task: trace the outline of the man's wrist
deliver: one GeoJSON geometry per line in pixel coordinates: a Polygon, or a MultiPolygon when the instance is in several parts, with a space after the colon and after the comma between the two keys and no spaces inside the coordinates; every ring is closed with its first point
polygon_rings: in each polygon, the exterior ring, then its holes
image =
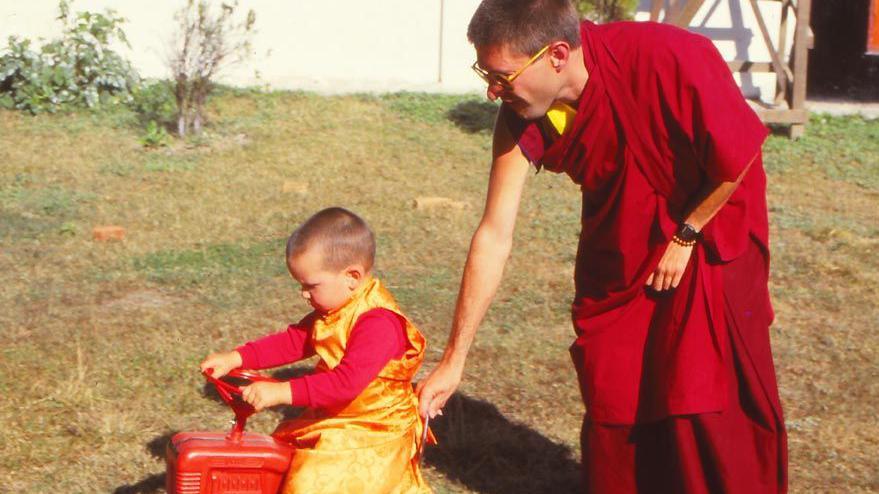
{"type": "Polygon", "coordinates": [[[465,364],[467,353],[466,351],[458,351],[448,348],[444,354],[440,362],[440,365],[451,369],[460,374],[462,371],[465,364]]]}
{"type": "Polygon", "coordinates": [[[701,239],[701,233],[697,227],[688,222],[682,222],[678,227],[671,239],[675,244],[685,247],[692,247],[701,239]]]}

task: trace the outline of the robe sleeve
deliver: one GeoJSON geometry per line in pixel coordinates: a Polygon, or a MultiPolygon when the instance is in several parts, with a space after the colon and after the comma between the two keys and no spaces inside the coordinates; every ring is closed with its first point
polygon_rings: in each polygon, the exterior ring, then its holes
{"type": "MultiPolygon", "coordinates": [[[[750,233],[757,228],[748,219],[755,214],[752,210],[766,207],[756,195],[762,193],[753,177],[763,173],[760,158],[761,147],[768,134],[768,130],[745,100],[726,63],[712,42],[703,36],[683,31],[673,42],[665,45],[657,55],[662,63],[656,63],[664,113],[685,137],[692,152],[692,160],[683,160],[678,163],[693,163],[690,169],[676,171],[676,175],[696,177],[700,175],[715,183],[735,181],[750,164],[754,163],[747,176],[730,197],[726,203],[702,230],[705,248],[713,257],[722,261],[729,261],[741,255],[749,241],[750,233]]],[[[697,179],[693,183],[697,186],[701,181],[697,179]]]]}
{"type": "Polygon", "coordinates": [[[745,100],[726,63],[712,42],[703,36],[690,34],[667,46],[668,51],[661,55],[666,63],[657,64],[657,71],[664,99],[668,109],[692,145],[695,156],[704,173],[715,182],[736,180],[757,155],[769,131],[745,100]]]}
{"type": "Polygon", "coordinates": [[[544,154],[547,143],[536,121],[529,122],[523,119],[513,112],[506,104],[502,104],[499,110],[498,119],[499,124],[504,124],[528,161],[539,168],[540,161],[544,154]]]}

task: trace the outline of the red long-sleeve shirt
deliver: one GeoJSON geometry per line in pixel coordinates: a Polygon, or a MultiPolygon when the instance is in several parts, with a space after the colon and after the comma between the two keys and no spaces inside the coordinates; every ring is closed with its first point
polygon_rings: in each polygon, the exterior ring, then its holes
{"type": "MultiPolygon", "coordinates": [[[[336,367],[329,371],[312,374],[290,380],[293,405],[320,408],[341,405],[350,401],[360,394],[390,360],[402,357],[406,347],[406,341],[404,323],[400,316],[390,310],[378,308],[364,313],[353,326],[342,360],[336,367]]],[[[297,324],[292,324],[284,330],[247,343],[235,349],[241,354],[243,369],[264,369],[291,363],[316,354],[311,343],[310,332],[311,323],[308,316],[297,324]]]]}

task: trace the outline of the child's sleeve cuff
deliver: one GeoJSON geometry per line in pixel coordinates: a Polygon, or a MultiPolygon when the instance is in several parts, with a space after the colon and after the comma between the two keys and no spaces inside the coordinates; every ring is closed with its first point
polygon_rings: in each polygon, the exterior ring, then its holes
{"type": "Polygon", "coordinates": [[[299,407],[308,407],[311,403],[310,394],[308,388],[306,378],[294,378],[290,382],[292,397],[292,405],[299,407]]]}
{"type": "Polygon", "coordinates": [[[245,344],[234,349],[240,354],[242,361],[241,368],[246,369],[259,369],[259,364],[257,355],[255,349],[251,345],[245,344]]]}

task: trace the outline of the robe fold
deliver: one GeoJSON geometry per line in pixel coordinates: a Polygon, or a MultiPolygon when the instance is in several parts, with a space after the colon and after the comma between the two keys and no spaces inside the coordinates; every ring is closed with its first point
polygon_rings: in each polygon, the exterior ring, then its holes
{"type": "MultiPolygon", "coordinates": [[[[772,311],[764,273],[768,268],[768,225],[765,192],[766,181],[760,150],[768,132],[743,98],[721,56],[709,39],[671,26],[652,23],[614,23],[598,26],[586,21],[581,26],[584,59],[589,75],[572,124],[559,137],[545,120],[524,121],[503,105],[500,114],[525,156],[539,168],[567,174],[582,190],[581,232],[574,275],[576,292],[571,312],[577,337],[571,349],[587,413],[584,429],[584,469],[598,472],[592,460],[609,446],[595,430],[616,430],[616,450],[626,451],[632,431],[661,422],[667,425],[681,417],[730,416],[732,410],[741,410],[744,402],[759,401],[774,438],[770,479],[786,479],[786,447],[782,415],[768,341],[772,311]],[[744,173],[743,180],[728,201],[705,227],[678,288],[662,294],[645,287],[646,278],[654,271],[678,224],[695,204],[699,190],[708,182],[733,181],[744,173]],[[740,289],[725,282],[725,270],[734,264],[763,283],[747,309],[753,316],[746,323],[750,341],[737,338],[731,315],[741,312],[736,296],[727,292],[740,289]],[[745,374],[757,380],[747,388],[740,382],[745,374]]],[[[720,462],[735,462],[735,440],[722,436],[692,435],[690,447],[698,449],[724,438],[732,442],[721,448],[720,462]]],[[[626,476],[624,463],[601,474],[626,476]]],[[[659,447],[655,463],[662,464],[662,455],[678,458],[659,447]]],[[[776,489],[761,492],[784,491],[787,482],[775,482],[776,489]]],[[[638,465],[650,464],[640,455],[638,465]]],[[[696,488],[671,492],[700,492],[696,488]]],[[[629,492],[600,489],[595,492],[629,492]]]]}

